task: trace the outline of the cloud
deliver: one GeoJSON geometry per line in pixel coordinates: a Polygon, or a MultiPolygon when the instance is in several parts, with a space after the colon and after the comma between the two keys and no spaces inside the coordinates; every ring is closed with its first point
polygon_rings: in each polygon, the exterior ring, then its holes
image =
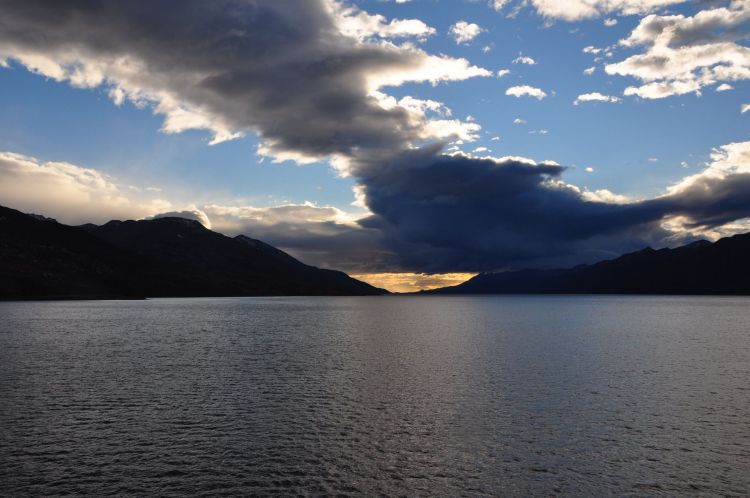
{"type": "MultiPolygon", "coordinates": [[[[528,5],[533,7],[539,15],[549,19],[558,19],[568,21],[575,21],[596,18],[611,14],[631,15],[648,13],[660,8],[685,2],[687,0],[568,0],[564,1],[556,0],[525,0],[518,2],[518,9],[528,5]]],[[[512,2],[508,0],[501,0],[494,3],[495,10],[499,11],[512,2]]],[[[613,19],[605,20],[605,25],[610,26],[612,25],[613,19]]]]}
{"type": "Polygon", "coordinates": [[[458,21],[450,27],[449,34],[453,37],[457,44],[467,43],[469,42],[481,34],[484,30],[478,25],[474,23],[469,23],[465,21],[458,21]]]}
{"type": "Polygon", "coordinates": [[[389,21],[382,15],[373,15],[354,7],[344,7],[338,4],[333,4],[336,14],[338,28],[343,34],[354,37],[361,41],[373,38],[391,39],[396,38],[411,38],[424,39],[435,34],[436,30],[418,19],[393,19],[389,21]]]}
{"type": "Polygon", "coordinates": [[[490,0],[489,5],[497,11],[501,11],[505,5],[509,3],[511,1],[509,0],[490,0]]]}
{"type": "Polygon", "coordinates": [[[547,94],[542,90],[538,88],[527,85],[523,85],[519,86],[515,86],[511,87],[506,90],[505,94],[509,96],[513,96],[517,98],[524,96],[529,96],[541,100],[547,97],[547,94]]]}
{"type": "Polygon", "coordinates": [[[614,18],[608,18],[604,20],[603,23],[605,26],[610,27],[614,26],[618,24],[618,20],[614,18]]]}
{"type": "Polygon", "coordinates": [[[574,101],[574,105],[578,106],[580,103],[589,102],[598,102],[613,103],[617,103],[622,102],[620,98],[615,96],[605,95],[598,92],[588,93],[579,95],[574,101]]]}
{"type": "Polygon", "coordinates": [[[715,91],[718,92],[723,92],[733,90],[734,88],[732,85],[724,83],[716,87],[715,91]]]}
{"type": "MultiPolygon", "coordinates": [[[[580,194],[582,199],[586,201],[613,204],[629,204],[635,201],[626,195],[616,194],[607,189],[600,189],[592,191],[585,189],[580,192],[580,194]]],[[[591,173],[595,170],[592,168],[586,168],[586,172],[591,173]]]]}
{"type": "Polygon", "coordinates": [[[87,222],[104,222],[115,219],[144,217],[172,207],[171,202],[142,193],[119,184],[112,178],[94,169],[79,166],[65,162],[43,162],[31,157],[9,152],[0,152],[0,204],[27,212],[33,212],[53,217],[62,222],[76,224],[87,222]]]}
{"type": "Polygon", "coordinates": [[[591,67],[587,68],[583,71],[584,74],[589,75],[593,74],[597,68],[594,66],[591,67]]]}
{"type": "Polygon", "coordinates": [[[353,215],[331,206],[319,206],[310,202],[301,204],[289,204],[269,207],[235,206],[212,204],[202,206],[202,210],[210,217],[214,230],[233,236],[242,234],[258,239],[282,249],[306,263],[319,267],[337,269],[349,272],[381,272],[398,267],[398,261],[391,249],[385,247],[382,233],[376,229],[364,228],[358,224],[362,215],[353,215]]]}
{"type": "Polygon", "coordinates": [[[668,192],[671,194],[680,194],[692,189],[695,189],[697,185],[702,185],[708,180],[724,180],[735,175],[739,175],[750,174],[750,142],[737,142],[724,145],[713,150],[711,154],[711,158],[712,162],[700,173],[686,177],[669,188],[668,192]]]}
{"type": "Polygon", "coordinates": [[[715,148],[711,154],[711,162],[702,172],[687,177],[669,187],[667,195],[653,201],[658,202],[670,203],[668,217],[679,220],[679,226],[671,227],[678,232],[685,231],[710,236],[715,232],[723,230],[725,225],[750,217],[750,199],[746,196],[750,185],[750,142],[735,142],[715,148]]]}
{"type": "Polygon", "coordinates": [[[24,0],[4,1],[0,27],[0,53],[39,74],[83,88],[104,87],[116,104],[130,101],[164,116],[163,132],[178,133],[192,128],[211,131],[213,144],[252,132],[260,135],[260,154],[304,162],[329,158],[346,158],[366,150],[379,155],[385,150],[407,149],[417,142],[429,139],[434,126],[399,107],[384,109],[371,92],[410,82],[437,83],[493,74],[489,71],[472,65],[464,59],[429,54],[409,43],[399,45],[381,38],[427,34],[431,31],[417,22],[391,21],[347,9],[330,0],[284,0],[251,2],[186,0],[176,9],[152,8],[140,2],[62,2],[42,0],[30,5],[24,0]]]}
{"type": "Polygon", "coordinates": [[[699,93],[703,87],[723,82],[746,80],[750,79],[750,49],[742,42],[750,39],[748,28],[750,24],[750,3],[742,0],[730,2],[730,6],[703,10],[690,17],[682,15],[651,15],[644,18],[626,39],[620,41],[621,46],[629,48],[644,47],[645,51],[616,63],[605,65],[607,74],[632,77],[640,79],[643,84],[626,88],[624,94],[649,99],[656,99],[689,93],[699,93]]]}
{"type": "Polygon", "coordinates": [[[511,70],[509,69],[501,69],[496,72],[497,77],[501,78],[511,73],[511,70]]]}
{"type": "Polygon", "coordinates": [[[364,226],[378,229],[383,233],[385,242],[400,259],[399,269],[429,272],[470,272],[556,262],[572,262],[614,254],[624,249],[634,249],[658,240],[665,232],[658,227],[659,213],[643,206],[592,202],[584,199],[581,190],[563,182],[560,177],[565,168],[550,162],[537,163],[525,158],[479,158],[463,155],[428,155],[425,150],[416,152],[390,165],[378,175],[364,179],[369,207],[374,215],[359,222],[364,226]]]}
{"type": "Polygon", "coordinates": [[[749,111],[750,111],[750,104],[745,104],[741,106],[741,113],[743,114],[749,111]]]}
{"type": "Polygon", "coordinates": [[[356,218],[338,208],[330,206],[321,207],[313,203],[308,202],[300,204],[287,204],[270,207],[236,206],[229,206],[209,204],[202,207],[205,211],[214,221],[217,227],[221,227],[229,233],[237,232],[237,227],[231,224],[239,221],[244,226],[249,223],[255,226],[274,226],[280,223],[315,223],[332,222],[340,224],[351,224],[356,218]]]}
{"type": "Polygon", "coordinates": [[[416,151],[387,166],[377,175],[362,178],[372,216],[360,220],[360,225],[379,230],[385,243],[398,258],[397,267],[402,270],[429,272],[473,272],[530,266],[568,265],[596,260],[649,246],[661,247],[728,232],[728,226],[747,226],[737,221],[750,217],[750,199],[746,194],[750,186],[750,141],[719,146],[712,154],[712,163],[702,172],[688,177],[669,188],[663,195],[649,199],[637,200],[605,190],[589,191],[563,181],[564,167],[552,162],[537,162],[519,157],[481,158],[458,153],[449,155],[424,150],[416,151]]]}
{"type": "Polygon", "coordinates": [[[380,92],[372,92],[371,96],[377,99],[381,107],[388,110],[398,108],[405,110],[410,121],[423,128],[423,138],[442,139],[458,139],[468,142],[476,140],[478,136],[477,132],[482,128],[469,116],[463,121],[456,119],[445,119],[452,115],[452,111],[440,102],[429,100],[417,99],[410,96],[406,96],[398,100],[380,92]],[[423,123],[426,115],[430,115],[430,119],[423,123]]]}
{"type": "Polygon", "coordinates": [[[737,142],[721,146],[713,150],[711,157],[712,162],[700,173],[686,177],[669,188],[667,195],[650,201],[664,208],[668,227],[676,233],[690,234],[712,238],[730,233],[728,226],[750,217],[750,198],[746,195],[750,188],[750,142],[737,142]]]}
{"type": "Polygon", "coordinates": [[[515,59],[511,63],[515,64],[536,65],[537,63],[533,58],[526,56],[520,56],[515,59]]]}
{"type": "Polygon", "coordinates": [[[210,230],[213,227],[207,214],[196,207],[191,207],[193,208],[177,211],[172,211],[160,213],[149,217],[146,219],[173,218],[182,218],[197,221],[210,230]]]}
{"type": "Polygon", "coordinates": [[[513,124],[519,125],[526,124],[526,121],[523,119],[520,118],[516,118],[513,120],[513,124]]]}

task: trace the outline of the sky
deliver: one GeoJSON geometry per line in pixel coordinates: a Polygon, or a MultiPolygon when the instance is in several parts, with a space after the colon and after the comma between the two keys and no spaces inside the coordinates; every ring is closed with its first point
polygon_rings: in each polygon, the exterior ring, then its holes
{"type": "Polygon", "coordinates": [[[40,213],[70,224],[171,215],[190,217],[225,235],[246,234],[280,247],[309,264],[338,269],[398,292],[454,284],[480,272],[589,263],[646,247],[666,247],[750,230],[750,0],[716,1],[646,0],[361,0],[88,1],[1,0],[0,13],[0,204],[28,212],[40,213]]]}

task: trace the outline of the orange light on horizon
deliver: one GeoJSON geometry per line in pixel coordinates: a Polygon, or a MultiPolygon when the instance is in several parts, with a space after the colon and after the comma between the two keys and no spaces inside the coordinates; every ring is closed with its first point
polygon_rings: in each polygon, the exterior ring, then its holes
{"type": "Polygon", "coordinates": [[[434,274],[412,273],[371,273],[369,274],[352,274],[351,277],[361,280],[377,287],[385,289],[391,292],[398,292],[402,293],[411,292],[417,292],[420,290],[428,290],[443,287],[457,285],[477,275],[473,273],[454,273],[434,274]]]}

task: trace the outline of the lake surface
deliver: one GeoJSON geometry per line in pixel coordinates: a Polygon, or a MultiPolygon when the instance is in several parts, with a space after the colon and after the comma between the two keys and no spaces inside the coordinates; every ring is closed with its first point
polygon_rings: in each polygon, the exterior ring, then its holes
{"type": "Polygon", "coordinates": [[[750,492],[750,299],[687,297],[432,297],[190,299],[122,302],[48,302],[0,303],[0,496],[64,494],[207,495],[289,494],[440,495],[746,495],[750,492]]]}

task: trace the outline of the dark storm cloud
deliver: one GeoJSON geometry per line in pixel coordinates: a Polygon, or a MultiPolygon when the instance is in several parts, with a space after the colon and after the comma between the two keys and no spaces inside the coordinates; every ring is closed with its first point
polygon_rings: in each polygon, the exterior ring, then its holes
{"type": "Polygon", "coordinates": [[[666,214],[673,216],[683,216],[687,218],[686,225],[691,228],[706,229],[713,229],[733,221],[750,216],[750,173],[737,173],[721,177],[699,176],[683,189],[671,195],[650,201],[650,203],[657,206],[666,214]]]}
{"type": "Polygon", "coordinates": [[[560,177],[566,168],[553,164],[538,164],[516,159],[495,160],[415,151],[396,161],[362,173],[368,204],[375,215],[361,222],[365,226],[380,230],[404,269],[432,272],[459,271],[480,271],[529,266],[567,265],[593,261],[649,246],[659,247],[693,240],[693,235],[670,232],[662,226],[665,221],[679,217],[686,228],[703,230],[714,229],[733,221],[750,216],[750,174],[698,174],[665,196],[635,202],[621,203],[605,202],[606,198],[597,199],[562,181],[560,177]]]}
{"type": "Polygon", "coordinates": [[[106,1],[102,0],[4,0],[0,1],[0,57],[5,53],[38,72],[82,86],[110,85],[114,98],[153,101],[158,111],[166,115],[165,129],[175,131],[195,127],[212,129],[220,141],[236,131],[258,131],[269,151],[312,157],[345,154],[364,149],[399,149],[421,135],[421,126],[400,106],[384,109],[370,94],[374,74],[399,84],[397,74],[410,72],[415,79],[459,79],[484,72],[462,61],[452,60],[467,71],[465,75],[427,72],[414,77],[414,71],[431,60],[423,51],[386,44],[358,43],[338,30],[332,4],[322,0],[211,0],[106,1]]]}
{"type": "Polygon", "coordinates": [[[427,272],[460,271],[478,271],[530,264],[571,262],[640,247],[663,237],[665,232],[657,225],[663,214],[658,207],[647,203],[615,204],[587,201],[577,190],[559,181],[564,168],[554,164],[537,164],[511,159],[500,161],[459,156],[434,155],[425,157],[413,152],[410,157],[392,163],[371,175],[363,177],[369,206],[375,215],[363,221],[363,225],[381,230],[400,258],[404,267],[427,272]]]}

